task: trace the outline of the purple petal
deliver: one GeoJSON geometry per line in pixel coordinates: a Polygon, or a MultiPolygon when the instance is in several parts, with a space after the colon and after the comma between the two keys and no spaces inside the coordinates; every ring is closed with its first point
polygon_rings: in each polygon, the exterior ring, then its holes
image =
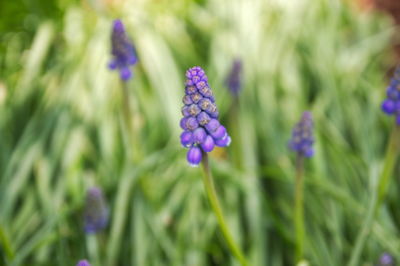
{"type": "Polygon", "coordinates": [[[112,61],[108,64],[108,68],[111,70],[115,70],[117,68],[117,64],[116,61],[112,60],[114,61],[112,61]]]}
{"type": "Polygon", "coordinates": [[[125,81],[129,80],[131,78],[132,74],[131,70],[127,67],[125,67],[121,69],[120,72],[120,78],[125,81]]]}
{"type": "Polygon", "coordinates": [[[216,140],[224,138],[226,136],[227,132],[224,126],[220,125],[214,132],[210,133],[212,137],[216,140]]]}
{"type": "Polygon", "coordinates": [[[218,120],[216,119],[211,119],[205,126],[205,127],[209,133],[213,133],[214,132],[219,128],[220,124],[218,120]]]}
{"type": "Polygon", "coordinates": [[[191,166],[195,167],[198,166],[202,159],[202,153],[200,148],[196,146],[192,146],[187,153],[187,160],[191,166]]]}
{"type": "Polygon", "coordinates": [[[395,110],[396,106],[394,101],[387,99],[382,103],[382,109],[385,113],[390,114],[392,114],[395,110]]]}
{"type": "Polygon", "coordinates": [[[186,127],[187,129],[192,131],[196,129],[199,125],[196,118],[192,117],[189,117],[186,121],[186,127]]]}
{"type": "Polygon", "coordinates": [[[201,127],[198,127],[197,129],[193,131],[193,140],[195,143],[200,144],[204,142],[207,136],[207,134],[205,130],[201,127]]]}
{"type": "Polygon", "coordinates": [[[183,117],[180,121],[180,127],[185,130],[187,130],[187,126],[186,125],[188,117],[187,119],[187,117],[183,117]]]}
{"type": "Polygon", "coordinates": [[[226,147],[230,145],[231,141],[231,140],[230,136],[226,134],[225,137],[221,138],[222,139],[215,140],[215,145],[219,146],[220,147],[226,147]]]}
{"type": "Polygon", "coordinates": [[[184,147],[189,147],[193,144],[193,140],[192,133],[188,131],[186,131],[182,133],[180,137],[181,143],[184,147]]]}
{"type": "Polygon", "coordinates": [[[203,126],[208,124],[209,123],[211,119],[209,115],[208,114],[204,112],[199,112],[201,113],[197,115],[197,120],[199,123],[199,124],[203,126]]]}
{"type": "Polygon", "coordinates": [[[203,151],[207,152],[211,152],[214,148],[214,139],[209,135],[208,134],[205,140],[201,145],[201,147],[203,150],[203,151]]]}

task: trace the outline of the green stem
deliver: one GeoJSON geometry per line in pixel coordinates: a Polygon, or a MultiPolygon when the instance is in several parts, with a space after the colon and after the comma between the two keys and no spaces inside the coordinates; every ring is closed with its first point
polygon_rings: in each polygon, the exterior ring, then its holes
{"type": "Polygon", "coordinates": [[[138,138],[137,134],[138,132],[133,122],[131,110],[131,103],[129,95],[128,85],[127,82],[122,81],[121,83],[123,94],[123,114],[125,126],[127,130],[126,134],[129,144],[128,150],[128,154],[129,158],[131,158],[136,162],[138,161],[141,155],[140,152],[140,147],[138,138]]]}
{"type": "Polygon", "coordinates": [[[95,265],[99,265],[100,260],[99,259],[99,252],[97,236],[96,234],[88,234],[86,237],[86,239],[87,247],[91,263],[95,265]]]}
{"type": "Polygon", "coordinates": [[[355,247],[353,251],[350,259],[349,266],[358,266],[360,257],[365,243],[372,228],[373,223],[376,215],[380,207],[383,202],[386,195],[392,174],[398,156],[400,145],[400,127],[396,125],[391,134],[386,153],[385,161],[382,173],[378,181],[378,184],[372,196],[370,204],[368,209],[367,214],[362,227],[357,236],[356,241],[355,247]]]}
{"type": "Polygon", "coordinates": [[[304,253],[304,240],[305,236],[304,219],[304,205],[303,201],[304,179],[303,175],[304,169],[303,165],[304,161],[304,157],[298,154],[296,158],[296,169],[295,192],[295,200],[294,221],[295,225],[296,247],[296,263],[303,259],[304,253]]]}
{"type": "Polygon", "coordinates": [[[209,165],[208,157],[207,153],[203,153],[203,174],[204,172],[203,179],[204,183],[210,203],[215,214],[221,230],[229,248],[233,254],[240,262],[242,266],[247,266],[248,264],[242,252],[236,244],[229,230],[223,215],[222,209],[221,209],[215,188],[212,176],[209,165]]]}
{"type": "Polygon", "coordinates": [[[234,163],[237,169],[242,170],[243,170],[242,157],[243,154],[241,144],[240,126],[239,119],[239,99],[236,97],[234,97],[228,113],[229,117],[229,121],[230,129],[229,131],[231,134],[232,139],[234,140],[231,145],[232,156],[232,160],[234,163]]]}

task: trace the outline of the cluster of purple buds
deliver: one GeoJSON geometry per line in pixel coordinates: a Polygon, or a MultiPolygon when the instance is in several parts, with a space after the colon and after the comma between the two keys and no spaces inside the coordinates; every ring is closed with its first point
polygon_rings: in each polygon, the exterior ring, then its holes
{"type": "Polygon", "coordinates": [[[396,265],[394,258],[388,253],[383,253],[379,259],[377,266],[392,266],[396,265]]]}
{"type": "Polygon", "coordinates": [[[93,187],[87,190],[85,210],[84,213],[84,229],[86,233],[96,233],[101,230],[105,228],[108,222],[108,217],[109,213],[106,204],[102,191],[98,187],[93,187]]]}
{"type": "Polygon", "coordinates": [[[77,264],[76,266],[91,266],[91,264],[86,260],[80,260],[77,264]]]}
{"type": "Polygon", "coordinates": [[[386,114],[391,115],[395,115],[396,117],[396,121],[397,125],[400,125],[400,65],[395,71],[393,78],[391,80],[390,84],[387,89],[386,94],[387,94],[387,98],[383,101],[382,105],[382,109],[386,114]]]}
{"type": "Polygon", "coordinates": [[[112,52],[113,58],[109,64],[109,68],[113,70],[116,69],[120,72],[120,78],[124,81],[129,80],[132,76],[132,72],[130,67],[138,62],[135,49],[133,44],[126,34],[124,25],[121,20],[114,20],[113,27],[111,37],[112,52]]]}
{"type": "Polygon", "coordinates": [[[237,59],[233,62],[231,70],[226,80],[226,85],[229,89],[232,95],[236,97],[238,97],[239,94],[241,90],[241,83],[242,65],[242,61],[238,59],[237,59]]]}
{"type": "Polygon", "coordinates": [[[208,79],[204,71],[199,67],[193,67],[186,71],[186,78],[185,95],[183,98],[184,105],[182,111],[183,117],[180,122],[180,126],[185,131],[180,135],[181,144],[189,149],[187,153],[187,160],[191,166],[196,166],[201,162],[203,153],[210,152],[214,149],[215,146],[224,147],[229,146],[231,139],[224,126],[221,125],[218,119],[219,114],[217,109],[212,91],[208,83],[208,79]]]}
{"type": "Polygon", "coordinates": [[[312,116],[311,112],[307,111],[303,113],[301,120],[297,123],[292,132],[292,137],[289,143],[289,148],[296,152],[301,156],[308,157],[312,157],[314,153],[313,146],[314,141],[313,132],[313,123],[312,116]]]}

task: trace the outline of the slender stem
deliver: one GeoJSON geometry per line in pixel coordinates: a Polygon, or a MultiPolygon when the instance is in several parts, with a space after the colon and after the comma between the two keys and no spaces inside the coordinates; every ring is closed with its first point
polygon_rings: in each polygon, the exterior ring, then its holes
{"type": "Polygon", "coordinates": [[[243,155],[241,143],[240,125],[239,120],[239,101],[238,97],[234,97],[234,98],[230,107],[228,115],[229,115],[229,121],[230,129],[229,131],[231,134],[232,139],[234,140],[231,145],[232,156],[232,160],[234,163],[237,169],[242,170],[243,170],[243,166],[242,161],[243,155]]]}
{"type": "Polygon", "coordinates": [[[247,266],[248,264],[242,252],[235,242],[230,231],[229,230],[223,215],[222,209],[221,209],[215,188],[212,176],[209,165],[208,157],[207,153],[203,153],[203,159],[202,163],[204,172],[203,179],[204,183],[210,203],[215,214],[221,230],[229,248],[233,254],[240,262],[242,266],[247,266]]]}
{"type": "Polygon", "coordinates": [[[97,235],[95,234],[88,234],[86,237],[87,242],[87,247],[91,263],[92,263],[95,265],[99,265],[100,260],[99,259],[99,252],[97,235]]]}
{"type": "Polygon", "coordinates": [[[304,219],[304,205],[303,200],[304,202],[303,195],[304,179],[303,175],[304,171],[304,157],[297,153],[296,162],[296,169],[295,192],[295,200],[294,221],[295,225],[296,247],[296,263],[303,259],[304,253],[304,240],[305,236],[304,219]]]}
{"type": "Polygon", "coordinates": [[[358,266],[360,257],[365,243],[372,228],[373,223],[377,213],[380,207],[383,202],[386,195],[394,167],[399,153],[400,143],[400,127],[396,125],[391,134],[389,142],[387,148],[384,166],[375,191],[373,193],[369,207],[367,211],[367,214],[362,227],[357,236],[356,241],[355,247],[353,251],[350,259],[349,266],[358,266]]]}
{"type": "Polygon", "coordinates": [[[133,123],[131,109],[131,103],[129,95],[128,85],[127,82],[121,81],[121,83],[123,94],[123,112],[124,122],[127,129],[126,133],[129,144],[128,152],[128,156],[134,160],[134,161],[138,161],[140,157],[140,147],[139,143],[136,129],[133,123]]]}

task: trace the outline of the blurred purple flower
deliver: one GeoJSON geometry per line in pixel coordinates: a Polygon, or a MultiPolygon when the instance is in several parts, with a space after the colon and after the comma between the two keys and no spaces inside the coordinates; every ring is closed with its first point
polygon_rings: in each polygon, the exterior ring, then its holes
{"type": "Polygon", "coordinates": [[[101,188],[93,187],[89,189],[88,188],[86,198],[86,203],[84,215],[84,229],[86,233],[96,233],[101,230],[105,228],[108,222],[108,210],[101,188]]]}
{"type": "Polygon", "coordinates": [[[120,72],[120,78],[124,81],[129,80],[132,76],[132,72],[130,66],[134,65],[138,61],[134,45],[133,44],[126,34],[124,25],[121,20],[117,19],[118,20],[114,20],[111,38],[112,52],[113,58],[109,64],[109,68],[113,70],[116,69],[120,72]]]}
{"type": "Polygon", "coordinates": [[[91,266],[91,264],[86,260],[80,260],[77,264],[76,266],[91,266]]]}
{"type": "Polygon", "coordinates": [[[238,97],[239,94],[241,90],[241,85],[242,79],[241,81],[242,69],[242,61],[239,59],[237,59],[233,62],[231,70],[226,80],[226,86],[228,87],[230,91],[233,96],[238,97]]]}
{"type": "Polygon", "coordinates": [[[292,132],[292,137],[289,143],[289,148],[296,152],[300,155],[306,157],[312,157],[314,153],[313,146],[314,141],[313,132],[313,123],[312,116],[311,112],[304,112],[300,121],[295,126],[292,132]]]}
{"type": "Polygon", "coordinates": [[[379,259],[379,261],[377,265],[378,266],[393,266],[395,265],[395,261],[394,259],[390,254],[385,252],[386,253],[383,253],[379,259]]]}
{"type": "Polygon", "coordinates": [[[211,152],[215,146],[224,147],[229,146],[231,139],[224,126],[221,125],[218,119],[219,114],[215,102],[212,91],[208,83],[208,79],[204,71],[199,67],[193,67],[186,71],[186,79],[185,95],[183,99],[184,106],[182,110],[183,117],[180,123],[181,126],[184,131],[181,135],[181,144],[185,147],[189,148],[187,155],[187,160],[191,166],[196,166],[201,162],[203,152],[211,152]]]}
{"type": "Polygon", "coordinates": [[[381,106],[383,112],[389,115],[393,115],[396,117],[396,121],[397,125],[400,125],[400,66],[398,66],[395,71],[394,75],[387,89],[386,93],[387,97],[386,98],[383,102],[381,106]]]}

